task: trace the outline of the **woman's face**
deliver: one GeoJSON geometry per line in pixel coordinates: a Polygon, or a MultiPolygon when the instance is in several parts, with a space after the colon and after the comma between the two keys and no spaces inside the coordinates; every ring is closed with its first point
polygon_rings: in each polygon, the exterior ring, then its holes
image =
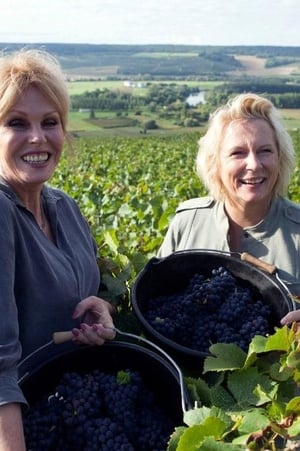
{"type": "Polygon", "coordinates": [[[49,179],[52,175],[60,159],[64,142],[64,134],[59,114],[52,103],[34,86],[27,87],[18,100],[7,114],[0,121],[0,172],[7,182],[18,190],[29,189],[39,186],[49,179]]]}
{"type": "Polygon", "coordinates": [[[273,195],[273,190],[278,177],[279,169],[279,158],[278,151],[273,130],[265,120],[261,119],[244,120],[232,121],[225,130],[223,142],[220,151],[220,159],[219,163],[220,175],[225,191],[227,200],[242,207],[258,205],[263,207],[268,205],[273,195]]]}

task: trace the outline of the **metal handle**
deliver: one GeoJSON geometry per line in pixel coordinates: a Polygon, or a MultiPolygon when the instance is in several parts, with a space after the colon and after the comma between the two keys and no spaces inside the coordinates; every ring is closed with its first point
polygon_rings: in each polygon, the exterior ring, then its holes
{"type": "MultiPolygon", "coordinates": [[[[181,370],[177,364],[170,355],[157,345],[150,341],[145,338],[135,334],[124,332],[115,327],[111,327],[110,329],[121,335],[135,339],[144,342],[148,345],[154,348],[162,354],[172,365],[178,373],[181,395],[181,401],[183,413],[184,413],[188,410],[188,406],[186,406],[185,401],[185,393],[184,386],[183,375],[181,370]]],[[[73,335],[71,331],[61,331],[53,333],[53,342],[57,344],[63,343],[72,339],[73,335]]]]}

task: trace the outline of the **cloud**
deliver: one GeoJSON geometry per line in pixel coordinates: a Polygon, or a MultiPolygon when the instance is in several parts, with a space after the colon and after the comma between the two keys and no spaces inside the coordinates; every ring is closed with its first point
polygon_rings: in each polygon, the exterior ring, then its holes
{"type": "Polygon", "coordinates": [[[0,41],[5,42],[64,42],[137,44],[150,43],[163,43],[221,45],[300,45],[298,27],[300,19],[300,2],[296,0],[235,0],[228,1],[218,0],[189,0],[185,2],[181,0],[127,0],[123,2],[116,0],[53,0],[45,2],[41,0],[2,0],[1,9],[1,18],[0,41]]]}

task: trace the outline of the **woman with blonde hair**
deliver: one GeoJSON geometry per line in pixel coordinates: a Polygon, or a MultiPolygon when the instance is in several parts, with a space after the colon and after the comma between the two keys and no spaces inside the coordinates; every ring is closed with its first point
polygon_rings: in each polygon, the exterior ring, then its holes
{"type": "Polygon", "coordinates": [[[200,139],[196,165],[197,173],[208,192],[207,196],[184,201],[178,208],[157,256],[163,257],[177,250],[192,249],[207,249],[230,252],[246,252],[277,267],[280,278],[288,285],[291,292],[296,295],[300,295],[300,206],[290,201],[287,196],[289,183],[295,167],[295,154],[291,137],[285,129],[280,113],[267,98],[253,93],[246,93],[237,96],[216,111],[210,118],[207,131],[200,139]]]}
{"type": "MultiPolygon", "coordinates": [[[[22,423],[21,405],[26,405],[26,401],[18,384],[18,365],[35,351],[51,341],[53,332],[63,330],[73,330],[73,341],[79,344],[101,345],[105,340],[114,338],[112,316],[112,306],[98,296],[100,281],[96,245],[87,224],[74,200],[63,192],[47,185],[60,160],[65,142],[69,142],[67,123],[69,108],[69,95],[62,71],[56,59],[48,53],[38,50],[21,50],[0,57],[0,246],[0,415],[0,451],[22,451],[26,449],[22,423]]],[[[58,347],[47,348],[47,357],[58,352],[58,347]]]]}

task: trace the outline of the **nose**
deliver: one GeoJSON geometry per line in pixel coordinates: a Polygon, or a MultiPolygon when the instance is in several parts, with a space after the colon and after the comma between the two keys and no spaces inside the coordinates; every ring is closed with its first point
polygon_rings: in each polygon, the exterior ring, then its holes
{"type": "Polygon", "coordinates": [[[31,128],[29,138],[29,142],[32,144],[41,144],[46,142],[47,141],[45,133],[41,127],[39,126],[35,126],[31,128]]]}
{"type": "Polygon", "coordinates": [[[256,152],[255,152],[252,151],[247,154],[246,163],[247,169],[256,169],[256,168],[261,166],[261,162],[256,152]]]}

